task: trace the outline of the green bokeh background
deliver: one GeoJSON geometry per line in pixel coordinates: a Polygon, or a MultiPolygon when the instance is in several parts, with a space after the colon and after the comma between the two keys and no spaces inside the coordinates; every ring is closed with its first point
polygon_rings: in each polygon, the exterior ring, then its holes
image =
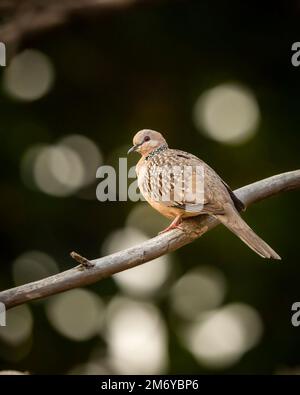
{"type": "MultiPolygon", "coordinates": [[[[14,286],[11,270],[14,259],[27,250],[41,250],[54,257],[62,271],[75,265],[67,253],[74,249],[89,257],[99,256],[100,247],[107,234],[124,225],[129,211],[135,206],[133,202],[105,203],[82,199],[75,195],[65,198],[53,197],[25,186],[20,175],[20,160],[28,148],[37,143],[52,144],[65,135],[77,133],[85,135],[98,143],[104,157],[104,163],[110,163],[114,151],[123,147],[125,153],[135,132],[143,127],[163,131],[171,146],[192,152],[208,162],[233,189],[259,179],[299,168],[299,105],[300,69],[291,65],[291,44],[299,39],[299,24],[300,8],[295,3],[267,6],[259,3],[250,7],[240,2],[165,1],[138,5],[76,18],[63,26],[25,39],[20,49],[35,48],[47,54],[53,63],[55,71],[55,83],[51,91],[42,99],[29,103],[17,101],[7,95],[1,84],[0,99],[1,133],[0,156],[2,173],[0,189],[1,246],[0,253],[0,290],[14,286]],[[205,137],[195,127],[192,116],[193,105],[203,91],[222,82],[238,81],[253,90],[260,107],[261,121],[254,137],[244,144],[233,146],[218,143],[205,137]]],[[[283,259],[281,263],[264,261],[253,253],[222,226],[175,253],[174,268],[177,276],[194,267],[212,264],[224,273],[228,286],[225,303],[240,302],[253,306],[260,314],[265,328],[260,343],[229,368],[218,370],[204,368],[181,344],[175,334],[166,295],[154,301],[161,310],[169,331],[169,373],[274,373],[284,369],[295,369],[300,363],[300,329],[291,325],[291,304],[300,299],[299,230],[299,193],[295,190],[252,206],[244,215],[250,225],[279,252],[283,259]]],[[[0,369],[12,368],[40,373],[66,373],[75,365],[86,361],[93,347],[100,342],[105,351],[105,341],[98,338],[78,343],[59,335],[48,322],[42,304],[31,304],[34,320],[31,351],[21,360],[0,359],[0,369]]],[[[119,290],[111,278],[89,287],[108,303],[119,290]]]]}

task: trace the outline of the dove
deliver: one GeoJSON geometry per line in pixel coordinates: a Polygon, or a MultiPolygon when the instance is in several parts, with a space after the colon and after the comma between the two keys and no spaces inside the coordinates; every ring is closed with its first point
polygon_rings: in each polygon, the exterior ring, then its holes
{"type": "Polygon", "coordinates": [[[215,171],[197,156],[180,150],[170,148],[162,134],[156,131],[148,129],[144,129],[134,134],[133,145],[127,153],[136,152],[140,153],[141,157],[136,166],[136,171],[139,189],[147,202],[165,217],[173,220],[169,226],[160,233],[164,233],[177,228],[182,229],[181,224],[184,219],[205,214],[216,218],[255,252],[262,257],[280,260],[281,258],[269,245],[256,234],[242,218],[239,213],[245,208],[243,203],[215,171]]]}

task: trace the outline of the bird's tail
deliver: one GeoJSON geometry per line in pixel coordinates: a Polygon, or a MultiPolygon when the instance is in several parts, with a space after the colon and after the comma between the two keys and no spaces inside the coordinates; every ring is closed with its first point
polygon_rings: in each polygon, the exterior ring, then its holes
{"type": "Polygon", "coordinates": [[[231,231],[236,235],[246,244],[254,251],[259,255],[264,258],[270,258],[280,260],[281,258],[272,248],[257,235],[254,232],[241,217],[235,208],[231,205],[227,204],[225,208],[225,214],[219,215],[213,215],[221,222],[231,231]]]}

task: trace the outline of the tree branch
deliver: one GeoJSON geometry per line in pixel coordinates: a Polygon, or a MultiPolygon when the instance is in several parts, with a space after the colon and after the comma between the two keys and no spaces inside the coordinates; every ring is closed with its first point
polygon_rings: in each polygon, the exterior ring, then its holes
{"type": "MultiPolygon", "coordinates": [[[[198,238],[208,231],[215,227],[219,222],[211,217],[205,215],[186,220],[183,224],[185,231],[176,229],[164,234],[155,237],[134,247],[95,260],[89,261],[82,257],[74,258],[81,260],[81,265],[53,276],[4,291],[0,293],[0,301],[5,304],[7,309],[34,300],[42,298],[75,288],[84,286],[93,283],[117,273],[142,264],[172,251],[176,250],[198,238]]],[[[285,191],[296,189],[300,187],[300,170],[296,170],[271,177],[243,187],[235,191],[236,195],[247,206],[285,191]]]]}
{"type": "Polygon", "coordinates": [[[30,35],[36,34],[56,27],[68,23],[69,20],[80,15],[93,15],[98,12],[105,12],[124,9],[136,6],[143,6],[158,0],[142,0],[144,1],[136,0],[49,0],[45,1],[37,0],[1,0],[0,7],[0,15],[2,22],[0,25],[0,40],[7,45],[9,58],[13,54],[20,43],[25,38],[30,35]]]}

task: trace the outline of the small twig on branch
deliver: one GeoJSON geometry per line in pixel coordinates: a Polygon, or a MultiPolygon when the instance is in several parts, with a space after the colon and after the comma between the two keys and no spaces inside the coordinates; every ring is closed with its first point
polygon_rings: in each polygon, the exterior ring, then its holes
{"type": "MultiPolygon", "coordinates": [[[[184,221],[184,227],[185,231],[175,229],[167,233],[162,234],[131,248],[119,252],[114,254],[90,261],[73,252],[72,256],[81,263],[81,265],[53,276],[4,291],[0,292],[0,302],[4,303],[7,309],[34,300],[39,299],[78,287],[81,287],[93,283],[117,273],[131,268],[152,260],[158,257],[180,248],[198,238],[209,230],[215,227],[219,222],[211,217],[204,215],[184,221]]],[[[300,188],[300,170],[296,170],[271,177],[243,187],[235,191],[236,195],[246,206],[286,191],[300,188]]]]}
{"type": "Polygon", "coordinates": [[[73,252],[70,253],[70,256],[84,267],[89,268],[94,266],[95,264],[79,254],[73,251],[73,252]]]}

